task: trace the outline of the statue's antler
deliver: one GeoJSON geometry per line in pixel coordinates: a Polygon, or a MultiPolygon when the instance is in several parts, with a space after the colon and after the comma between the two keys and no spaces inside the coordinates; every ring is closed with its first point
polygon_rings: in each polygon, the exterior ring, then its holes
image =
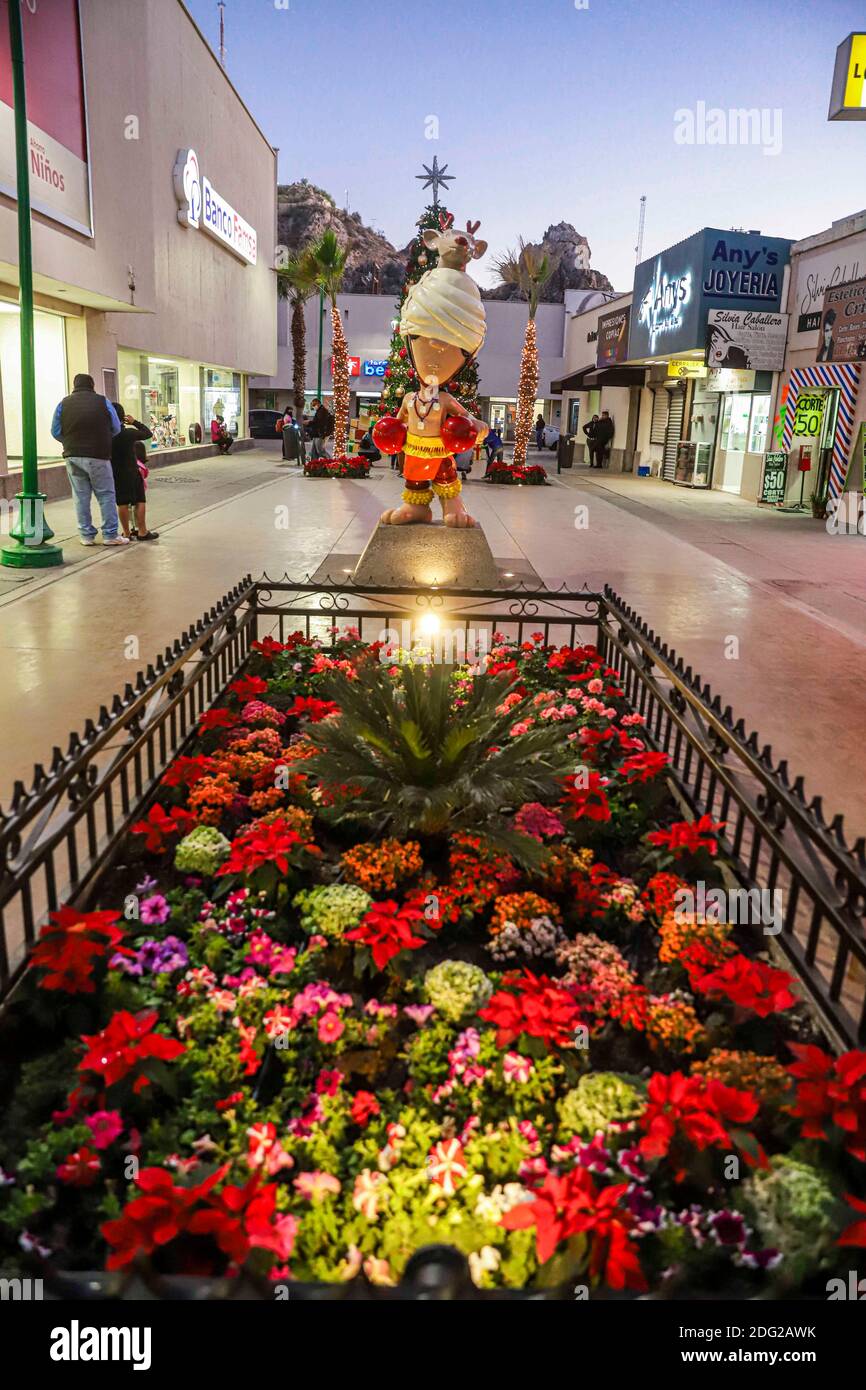
{"type": "Polygon", "coordinates": [[[470,220],[467,220],[466,229],[469,234],[473,236],[480,226],[480,220],[476,220],[473,224],[470,220]]]}
{"type": "Polygon", "coordinates": [[[440,213],[439,222],[440,220],[440,228],[444,231],[452,226],[454,219],[454,214],[450,212],[445,214],[440,213]]]}

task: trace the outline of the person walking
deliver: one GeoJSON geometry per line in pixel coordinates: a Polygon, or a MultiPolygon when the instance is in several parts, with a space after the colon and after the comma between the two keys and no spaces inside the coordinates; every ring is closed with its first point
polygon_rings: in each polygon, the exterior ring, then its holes
{"type": "Polygon", "coordinates": [[[503,444],[501,434],[498,428],[493,424],[484,440],[484,446],[487,456],[487,460],[486,473],[488,473],[495,458],[502,458],[503,444]]]}
{"type": "Polygon", "coordinates": [[[93,377],[81,372],[74,377],[72,392],[56,406],[51,427],[52,436],[61,443],[66,469],[73,495],[81,545],[94,546],[98,529],[92,524],[91,499],[95,496],[100,509],[104,545],[117,546],[129,544],[129,538],[118,534],[119,522],[111,460],[113,437],[119,433],[121,426],[113,405],[105,397],[95,393],[93,377]]]}
{"type": "Polygon", "coordinates": [[[539,413],[535,422],[535,427],[536,445],[539,450],[543,449],[544,445],[544,437],[545,423],[543,415],[539,413]]]}
{"type": "Polygon", "coordinates": [[[589,457],[591,468],[596,466],[596,436],[599,420],[598,414],[592,416],[591,420],[582,428],[587,441],[587,450],[589,457]]]}
{"type": "Polygon", "coordinates": [[[333,437],[335,420],[333,415],[320,400],[314,399],[312,403],[313,415],[311,423],[312,447],[311,458],[327,456],[326,441],[333,437]]]}
{"type": "Polygon", "coordinates": [[[144,478],[140,470],[135,445],[152,437],[152,431],[145,425],[124,412],[121,405],[116,402],[112,404],[121,424],[120,432],[114,436],[112,443],[111,464],[115,487],[116,500],[123,533],[127,539],[134,538],[141,542],[158,539],[158,532],[148,529],[146,517],[146,499],[144,478]],[[135,527],[130,526],[130,507],[134,508],[135,527]]]}
{"type": "Polygon", "coordinates": [[[596,450],[599,468],[603,468],[610,451],[610,447],[615,431],[614,423],[607,410],[603,410],[597,425],[595,436],[596,450]]]}

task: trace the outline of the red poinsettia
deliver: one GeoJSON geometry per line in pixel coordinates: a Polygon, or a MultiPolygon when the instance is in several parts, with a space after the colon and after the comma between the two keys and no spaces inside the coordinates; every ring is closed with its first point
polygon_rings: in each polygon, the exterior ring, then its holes
{"type": "Polygon", "coordinates": [[[787,1069],[798,1081],[796,1101],[790,1112],[804,1121],[801,1132],[804,1138],[827,1140],[826,1124],[830,1122],[843,1132],[847,1151],[861,1161],[866,1161],[866,1051],[850,1051],[835,1058],[815,1046],[789,1043],[789,1048],[798,1060],[787,1069]]]}
{"type": "Polygon", "coordinates": [[[354,1122],[363,1128],[368,1124],[369,1120],[381,1112],[380,1104],[372,1093],[367,1091],[359,1091],[354,1095],[351,1111],[351,1117],[354,1122]]]}
{"type": "Polygon", "coordinates": [[[236,696],[240,702],[244,703],[249,700],[266,693],[268,689],[268,682],[260,677],[252,675],[244,675],[231,683],[228,688],[230,692],[236,696]]]}
{"type": "Polygon", "coordinates": [[[121,915],[115,911],[79,912],[71,907],[65,906],[50,914],[50,925],[44,926],[32,955],[33,964],[47,972],[39,981],[40,988],[59,990],[72,994],[94,992],[93,969],[96,961],[102,959],[109,951],[130,956],[132,951],[120,945],[124,931],[115,925],[121,915]]]}
{"type": "Polygon", "coordinates": [[[150,810],[146,819],[134,823],[131,827],[132,834],[142,834],[146,836],[145,848],[154,853],[159,853],[165,848],[164,841],[166,837],[184,834],[196,826],[196,819],[190,812],[177,807],[172,808],[168,813],[157,802],[150,810]]]}
{"type": "Polygon", "coordinates": [[[596,648],[590,645],[571,648],[564,645],[550,655],[547,664],[548,669],[568,672],[580,669],[589,662],[594,663],[591,670],[580,679],[588,679],[595,671],[600,662],[599,655],[596,648]]]}
{"type": "Polygon", "coordinates": [[[382,970],[392,958],[404,950],[417,949],[425,944],[425,938],[417,935],[417,925],[424,921],[424,914],[420,909],[409,905],[400,906],[396,901],[388,900],[372,906],[356,928],[346,934],[346,939],[367,946],[370,950],[377,969],[382,970]]]}
{"type": "MultiPolygon", "coordinates": [[[[837,1244],[841,1246],[861,1246],[866,1247],[866,1220],[858,1220],[847,1227],[839,1238],[837,1244]]],[[[866,1203],[849,1194],[845,1194],[845,1199],[855,1211],[866,1213],[866,1203]]]]}
{"type": "Polygon", "coordinates": [[[214,729],[224,728],[228,729],[234,727],[238,722],[238,715],[224,708],[206,710],[200,718],[198,726],[199,732],[203,734],[214,729]]]}
{"type": "Polygon", "coordinates": [[[518,1038],[521,1033],[540,1038],[550,1046],[568,1046],[572,1044],[576,1027],[581,1021],[581,1012],[572,994],[547,976],[537,976],[528,970],[510,972],[503,977],[500,990],[493,994],[486,1007],[479,1011],[479,1017],[497,1026],[497,1046],[501,1048],[518,1038]]]}
{"type": "Polygon", "coordinates": [[[569,814],[576,820],[585,819],[605,822],[611,820],[611,811],[605,789],[609,781],[594,770],[585,775],[567,779],[564,800],[569,814]]]}
{"type": "Polygon", "coordinates": [[[318,722],[339,711],[339,707],[337,703],[312,697],[304,697],[298,696],[286,713],[288,717],[307,718],[313,723],[318,722]]]}
{"type": "Polygon", "coordinates": [[[160,780],[160,784],[166,787],[171,788],[182,786],[192,787],[203,778],[211,773],[213,769],[213,759],[205,754],[195,756],[181,756],[175,759],[160,780]]]}
{"type": "Polygon", "coordinates": [[[620,764],[619,773],[630,783],[639,782],[644,783],[653,779],[658,776],[666,769],[670,762],[668,753],[649,751],[642,751],[633,754],[620,764]]]}
{"type": "Polygon", "coordinates": [[[640,1143],[641,1152],[648,1158],[664,1158],[671,1155],[675,1163],[675,1180],[681,1180],[685,1172],[684,1162],[689,1147],[701,1151],[709,1147],[731,1146],[734,1142],[727,1128],[728,1124],[743,1125],[754,1119],[759,1109],[757,1099],[751,1094],[699,1076],[689,1077],[679,1071],[669,1075],[655,1073],[649,1081],[647,1106],[639,1121],[644,1133],[640,1143]]]}
{"type": "Polygon", "coordinates": [[[56,1173],[58,1180],[70,1186],[89,1187],[95,1183],[101,1171],[101,1163],[97,1153],[85,1146],[67,1155],[68,1156],[57,1166],[56,1173]]]}
{"type": "MultiPolygon", "coordinates": [[[[153,1032],[158,1019],[158,1010],[154,1009],[137,1015],[124,1011],[117,1011],[103,1030],[95,1035],[82,1035],[88,1050],[78,1065],[80,1071],[93,1072],[102,1077],[105,1086],[112,1086],[132,1072],[143,1062],[152,1058],[170,1062],[186,1051],[184,1044],[153,1032]]],[[[146,1077],[140,1075],[135,1084],[136,1090],[149,1083],[146,1077]]]]}
{"type": "Polygon", "coordinates": [[[686,821],[676,822],[667,829],[649,832],[646,837],[651,844],[669,849],[675,857],[696,853],[704,848],[712,857],[718,853],[718,835],[724,828],[725,822],[714,822],[710,815],[704,814],[695,822],[686,821]]]}
{"type": "Polygon", "coordinates": [[[257,650],[266,661],[272,661],[275,656],[285,651],[290,649],[289,644],[284,644],[279,642],[269,635],[260,640],[256,640],[251,643],[252,649],[257,650]]]}
{"type": "Polygon", "coordinates": [[[290,866],[289,857],[293,848],[301,843],[301,836],[281,818],[255,828],[246,830],[232,842],[230,854],[218,870],[218,875],[237,874],[249,874],[266,864],[274,864],[281,874],[287,874],[290,866]]]}
{"type": "Polygon", "coordinates": [[[576,1168],[561,1178],[550,1172],[541,1187],[534,1189],[533,1201],[520,1203],[502,1215],[501,1224],[508,1230],[535,1228],[537,1254],[540,1264],[549,1260],[561,1243],[580,1233],[586,1232],[590,1240],[589,1272],[592,1278],[600,1278],[612,1289],[631,1288],[642,1291],[647,1287],[636,1252],[628,1236],[634,1221],[630,1213],[619,1208],[618,1203],[627,1191],[627,1184],[617,1184],[599,1189],[587,1168],[576,1168]]]}
{"type": "Polygon", "coordinates": [[[722,996],[741,1008],[749,1010],[763,1018],[791,1007],[798,1001],[791,991],[792,976],[787,972],[738,953],[710,972],[692,978],[692,987],[700,992],[722,996]]]}

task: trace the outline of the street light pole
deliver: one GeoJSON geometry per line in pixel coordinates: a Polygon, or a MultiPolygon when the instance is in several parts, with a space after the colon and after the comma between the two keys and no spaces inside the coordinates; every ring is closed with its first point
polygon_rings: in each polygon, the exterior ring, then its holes
{"type": "Polygon", "coordinates": [[[14,544],[0,549],[0,564],[10,567],[48,567],[62,564],[63,556],[59,546],[49,544],[54,535],[45,518],[45,494],[38,491],[38,463],[36,413],[34,322],[28,139],[22,21],[19,0],[8,0],[14,100],[18,217],[21,383],[22,417],[22,491],[16,496],[18,515],[9,532],[14,544]]]}
{"type": "Polygon", "coordinates": [[[319,297],[319,320],[318,343],[317,397],[321,403],[322,396],[323,341],[324,297],[324,290],[320,286],[319,297]]]}

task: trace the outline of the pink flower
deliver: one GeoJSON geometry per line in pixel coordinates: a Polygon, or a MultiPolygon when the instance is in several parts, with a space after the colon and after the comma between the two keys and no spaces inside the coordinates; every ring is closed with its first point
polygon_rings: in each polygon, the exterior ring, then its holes
{"type": "Polygon", "coordinates": [[[509,732],[511,738],[518,737],[526,733],[532,727],[534,720],[530,719],[526,719],[515,724],[509,732]]]}
{"type": "Polygon", "coordinates": [[[156,894],[142,900],[140,904],[140,921],[146,925],[161,925],[169,918],[171,909],[163,895],[156,894]]]}
{"type": "Polygon", "coordinates": [[[94,1149],[101,1150],[110,1146],[119,1135],[123,1132],[124,1126],[119,1112],[101,1110],[84,1119],[91,1132],[94,1149]]]}
{"type": "Polygon", "coordinates": [[[341,1189],[341,1182],[334,1176],[326,1172],[317,1170],[301,1173],[294,1181],[294,1185],[299,1194],[313,1201],[321,1200],[329,1194],[338,1194],[341,1189]]]}
{"type": "Polygon", "coordinates": [[[322,1069],[315,1082],[315,1090],[317,1094],[331,1096],[336,1095],[344,1079],[344,1074],[337,1069],[331,1070],[322,1069]]]}
{"type": "Polygon", "coordinates": [[[433,1005],[412,1005],[404,1007],[403,1011],[406,1016],[410,1017],[418,1026],[422,1026],[435,1011],[433,1005]]]}
{"type": "Polygon", "coordinates": [[[533,1063],[531,1059],[513,1051],[508,1051],[503,1058],[503,1073],[506,1081],[513,1081],[519,1083],[524,1083],[529,1080],[533,1070],[533,1063]]]}
{"type": "Polygon", "coordinates": [[[320,1041],[328,1043],[337,1041],[344,1031],[344,1024],[336,1013],[330,1011],[322,1015],[318,1027],[318,1036],[320,1041]]]}

